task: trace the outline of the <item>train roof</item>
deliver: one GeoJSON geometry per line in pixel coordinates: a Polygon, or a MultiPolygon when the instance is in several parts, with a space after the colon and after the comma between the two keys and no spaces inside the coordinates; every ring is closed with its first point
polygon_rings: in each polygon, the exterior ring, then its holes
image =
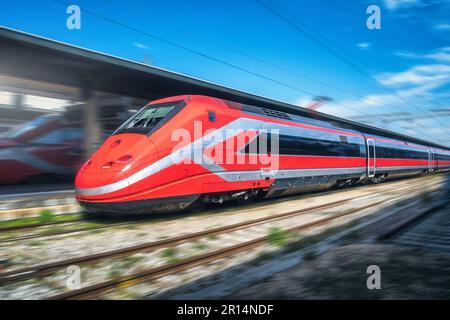
{"type": "Polygon", "coordinates": [[[93,90],[103,92],[150,100],[171,96],[187,94],[205,95],[288,113],[329,123],[333,126],[404,141],[449,150],[449,147],[368,125],[326,114],[283,102],[249,93],[145,64],[82,48],[4,27],[0,27],[0,62],[1,66],[0,83],[11,79],[30,90],[30,82],[34,85],[39,84],[39,90],[46,91],[53,94],[79,94],[80,90],[88,86],[93,90]]]}

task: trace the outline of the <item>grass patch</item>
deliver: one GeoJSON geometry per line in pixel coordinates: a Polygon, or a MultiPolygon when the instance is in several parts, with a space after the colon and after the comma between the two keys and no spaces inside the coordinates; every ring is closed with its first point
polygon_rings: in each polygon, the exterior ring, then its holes
{"type": "Polygon", "coordinates": [[[162,255],[164,258],[168,258],[170,259],[174,258],[177,252],[176,248],[170,247],[168,248],[167,248],[162,251],[162,255]]]}
{"type": "Polygon", "coordinates": [[[122,228],[120,229],[129,230],[135,230],[139,227],[135,224],[128,224],[120,227],[122,228]]]}
{"type": "Polygon", "coordinates": [[[48,221],[42,221],[42,219],[51,219],[52,220],[48,222],[53,222],[57,221],[66,222],[76,221],[80,219],[80,214],[75,214],[59,215],[44,213],[41,212],[40,216],[20,219],[16,219],[4,221],[0,221],[0,228],[17,227],[44,223],[48,221]],[[41,215],[43,216],[41,219],[41,215]],[[50,214],[52,217],[50,218],[50,214]]]}
{"type": "Polygon", "coordinates": [[[269,231],[267,238],[268,243],[269,243],[276,246],[281,246],[285,245],[288,241],[288,233],[284,230],[282,228],[276,227],[272,227],[269,231]]]}
{"type": "Polygon", "coordinates": [[[29,246],[35,247],[38,246],[41,246],[45,244],[45,242],[43,241],[37,240],[33,240],[29,242],[26,244],[29,246]]]}
{"type": "Polygon", "coordinates": [[[134,255],[136,256],[132,256],[126,257],[126,258],[122,260],[122,267],[124,268],[128,268],[132,266],[134,264],[139,262],[143,260],[145,258],[142,256],[138,256],[134,255]]]}
{"type": "Polygon", "coordinates": [[[53,210],[48,209],[44,209],[40,211],[39,217],[39,221],[42,223],[51,222],[55,221],[55,215],[53,211],[53,210]]]}
{"type": "Polygon", "coordinates": [[[207,238],[207,240],[212,241],[214,241],[218,239],[218,236],[216,235],[208,235],[207,238]]]}
{"type": "Polygon", "coordinates": [[[117,299],[122,300],[136,300],[140,299],[140,296],[132,292],[130,292],[125,289],[120,288],[115,291],[117,299]]]}
{"type": "Polygon", "coordinates": [[[60,233],[64,231],[66,229],[59,227],[54,227],[47,229],[40,233],[40,234],[45,236],[46,235],[51,235],[60,233]]]}
{"type": "Polygon", "coordinates": [[[174,258],[170,258],[168,261],[169,264],[174,264],[182,261],[182,259],[180,258],[176,258],[176,257],[174,258]]]}
{"type": "Polygon", "coordinates": [[[97,234],[104,233],[102,232],[106,231],[100,228],[96,228],[98,229],[93,229],[88,231],[88,234],[94,235],[97,234]]]}
{"type": "Polygon", "coordinates": [[[206,244],[199,242],[197,243],[195,243],[193,247],[198,250],[203,250],[207,248],[208,246],[206,244]]]}
{"type": "Polygon", "coordinates": [[[121,277],[123,272],[120,268],[116,267],[113,267],[108,274],[108,277],[111,279],[116,279],[121,277]]]}

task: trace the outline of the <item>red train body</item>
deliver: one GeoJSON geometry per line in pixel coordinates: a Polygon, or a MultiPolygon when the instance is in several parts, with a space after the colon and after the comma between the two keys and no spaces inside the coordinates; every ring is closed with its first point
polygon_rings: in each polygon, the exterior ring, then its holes
{"type": "Polygon", "coordinates": [[[209,97],[192,95],[172,97],[151,102],[122,125],[81,168],[76,178],[76,192],[79,203],[90,211],[110,213],[147,213],[180,210],[197,201],[219,203],[232,199],[250,199],[254,197],[271,197],[321,188],[328,188],[337,184],[352,184],[361,181],[381,181],[388,176],[410,173],[425,172],[450,168],[450,151],[443,150],[335,127],[329,123],[269,109],[244,105],[209,97]]]}

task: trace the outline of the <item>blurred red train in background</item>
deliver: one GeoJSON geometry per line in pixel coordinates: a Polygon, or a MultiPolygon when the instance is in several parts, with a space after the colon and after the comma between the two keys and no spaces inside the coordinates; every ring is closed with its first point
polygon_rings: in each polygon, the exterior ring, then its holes
{"type": "Polygon", "coordinates": [[[74,173],[79,167],[82,155],[82,133],[81,128],[65,126],[62,115],[56,115],[48,114],[39,117],[7,132],[0,136],[0,184],[39,183],[53,182],[61,180],[68,180],[73,179],[74,173]]]}
{"type": "MultiPolygon", "coordinates": [[[[85,159],[86,153],[84,148],[86,136],[84,125],[84,105],[79,103],[65,106],[60,112],[40,115],[31,120],[17,126],[13,126],[10,130],[0,134],[0,185],[27,184],[52,184],[64,182],[73,183],[76,174],[85,159]]],[[[98,124],[101,142],[107,138],[114,130],[134,113],[137,109],[136,105],[142,105],[141,101],[134,101],[121,97],[99,97],[97,107],[98,124]]],[[[8,118],[13,119],[16,113],[9,114],[8,118]]]]}

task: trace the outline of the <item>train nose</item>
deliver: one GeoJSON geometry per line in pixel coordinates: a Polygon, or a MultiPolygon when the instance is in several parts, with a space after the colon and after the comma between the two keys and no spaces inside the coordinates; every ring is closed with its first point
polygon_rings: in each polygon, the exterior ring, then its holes
{"type": "Polygon", "coordinates": [[[94,155],[91,158],[80,170],[76,179],[77,193],[77,197],[81,199],[104,199],[122,196],[130,193],[129,177],[150,163],[157,160],[157,153],[153,143],[146,135],[127,133],[113,136],[107,139],[94,155]]]}

